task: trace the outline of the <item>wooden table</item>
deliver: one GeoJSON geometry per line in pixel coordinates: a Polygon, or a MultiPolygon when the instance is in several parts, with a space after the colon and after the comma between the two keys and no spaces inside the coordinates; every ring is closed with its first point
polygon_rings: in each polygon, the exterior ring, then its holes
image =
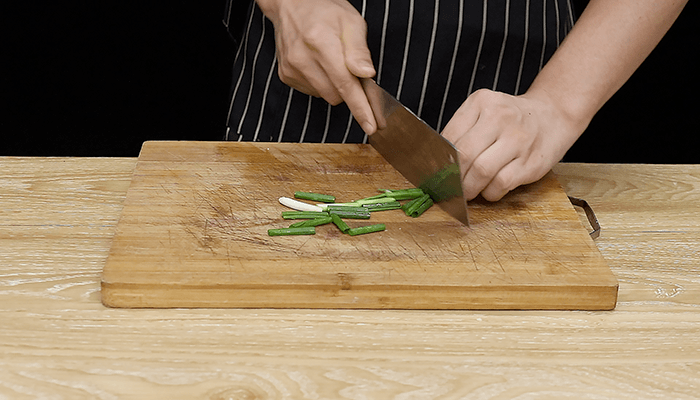
{"type": "Polygon", "coordinates": [[[595,210],[604,230],[596,242],[620,283],[618,308],[610,312],[495,311],[491,312],[220,309],[127,310],[105,308],[100,301],[100,276],[136,160],[123,158],[0,158],[0,399],[48,398],[83,399],[159,398],[178,399],[562,399],[688,399],[700,397],[700,165],[610,165],[560,164],[554,169],[568,194],[586,199],[595,210]]]}

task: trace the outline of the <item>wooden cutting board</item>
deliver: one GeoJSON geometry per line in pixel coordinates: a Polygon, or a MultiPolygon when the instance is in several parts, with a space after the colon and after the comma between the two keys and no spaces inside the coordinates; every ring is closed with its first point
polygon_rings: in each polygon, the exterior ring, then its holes
{"type": "Polygon", "coordinates": [[[478,201],[469,203],[470,227],[465,227],[435,206],[418,218],[407,217],[399,210],[376,212],[369,221],[347,220],[351,226],[385,222],[387,231],[359,236],[342,235],[334,225],[320,226],[314,236],[269,237],[267,229],[286,227],[290,222],[282,219],[278,198],[299,190],[334,194],[340,202],[375,195],[378,188],[404,188],[412,186],[369,145],[287,144],[218,142],[146,142],[142,148],[102,277],[102,302],[112,307],[210,307],[457,309],[569,309],[606,310],[615,308],[618,284],[552,172],[536,183],[515,190],[497,203],[478,201]]]}

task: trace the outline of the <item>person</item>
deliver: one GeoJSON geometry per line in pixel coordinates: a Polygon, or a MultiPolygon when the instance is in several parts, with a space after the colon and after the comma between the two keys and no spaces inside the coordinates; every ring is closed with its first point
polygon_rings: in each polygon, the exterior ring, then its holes
{"type": "Polygon", "coordinates": [[[488,201],[497,201],[516,187],[539,180],[557,163],[580,136],[598,110],[619,89],[655,47],[683,9],[688,0],[591,0],[575,22],[570,0],[485,0],[479,1],[441,0],[251,0],[243,37],[235,59],[232,94],[226,140],[360,143],[377,130],[376,122],[359,80],[370,77],[453,143],[459,151],[466,200],[481,195],[488,201]]]}

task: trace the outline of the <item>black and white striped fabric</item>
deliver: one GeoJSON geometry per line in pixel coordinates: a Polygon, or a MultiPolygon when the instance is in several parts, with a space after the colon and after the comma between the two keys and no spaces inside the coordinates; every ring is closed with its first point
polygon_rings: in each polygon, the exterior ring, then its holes
{"type": "MultiPolygon", "coordinates": [[[[483,88],[514,94],[523,94],[574,24],[573,10],[569,0],[349,0],[368,23],[368,44],[377,73],[375,81],[439,132],[471,92],[483,88]]],[[[366,135],[354,120],[345,104],[331,106],[322,99],[312,97],[291,89],[279,80],[275,55],[274,27],[255,4],[251,4],[246,25],[233,67],[233,84],[226,140],[276,142],[304,142],[359,143],[366,141],[366,135]]]]}

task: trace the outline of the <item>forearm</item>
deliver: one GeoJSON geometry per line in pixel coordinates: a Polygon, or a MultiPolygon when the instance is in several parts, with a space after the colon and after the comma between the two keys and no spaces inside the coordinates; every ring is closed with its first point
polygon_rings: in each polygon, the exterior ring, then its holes
{"type": "Polygon", "coordinates": [[[538,75],[525,96],[549,98],[569,119],[573,127],[572,132],[581,133],[596,113],[611,96],[621,87],[655,47],[679,15],[688,0],[591,0],[572,30],[547,64],[538,75]]]}

